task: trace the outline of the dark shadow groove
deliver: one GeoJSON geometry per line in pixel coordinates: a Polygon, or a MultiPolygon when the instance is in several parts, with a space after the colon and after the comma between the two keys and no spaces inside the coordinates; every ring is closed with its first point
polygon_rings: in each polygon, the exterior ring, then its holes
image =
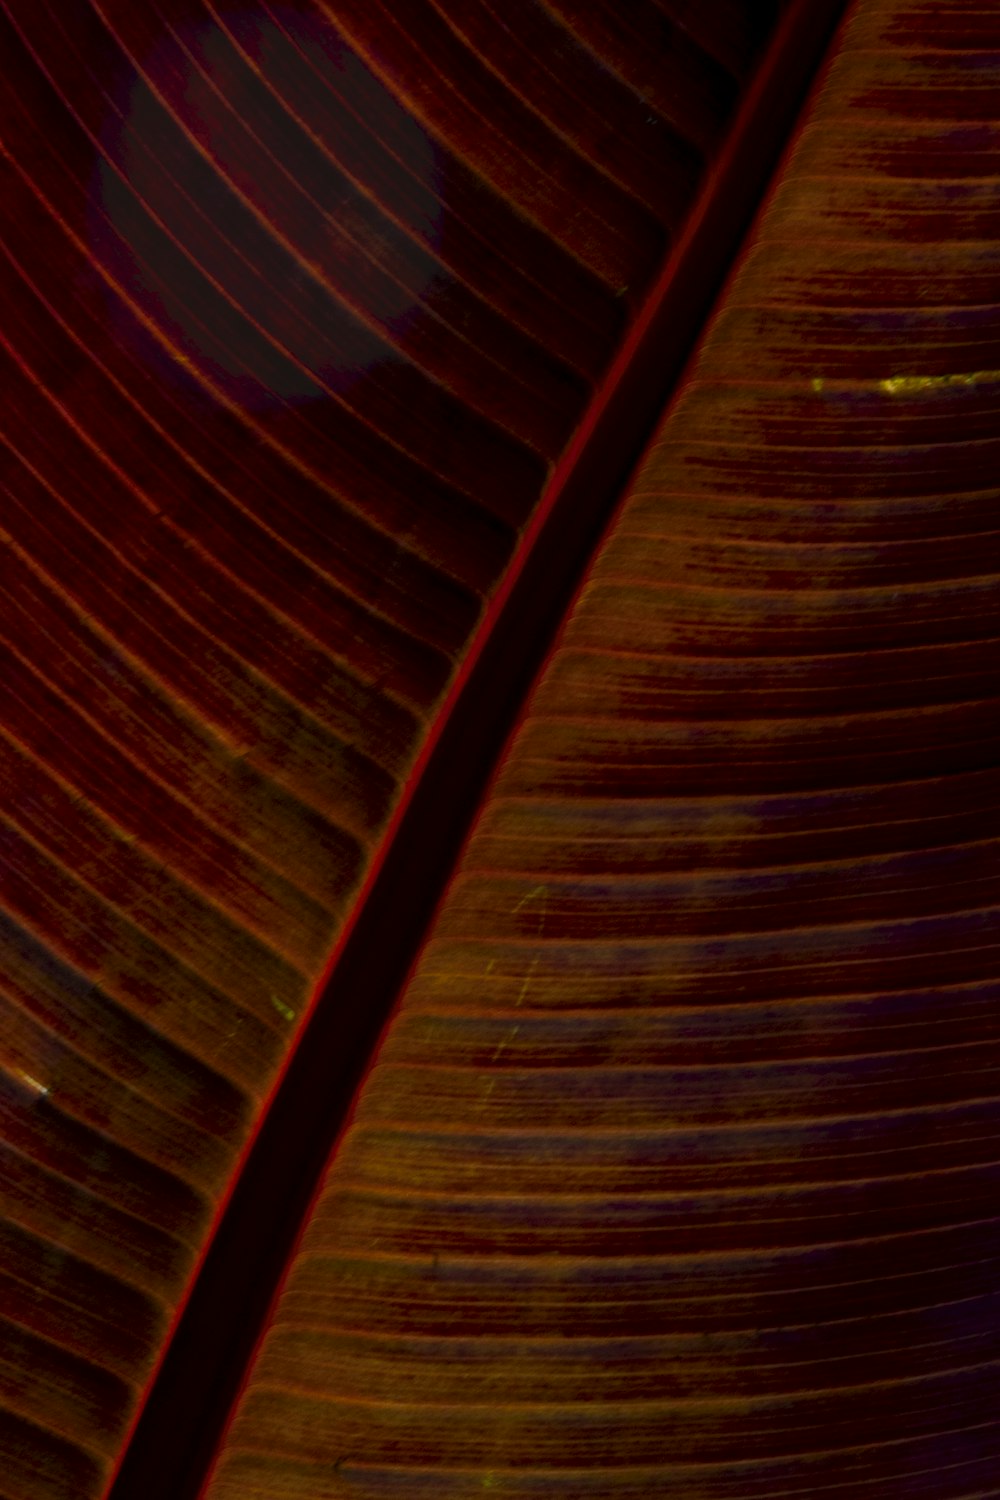
{"type": "Polygon", "coordinates": [[[194,1500],[201,1490],[306,1212],[399,990],[413,962],[517,709],[535,676],[612,509],[681,373],[742,241],[842,14],[847,0],[791,0],[687,229],[586,417],[581,435],[551,481],[543,506],[544,520],[524,546],[460,677],[441,730],[318,1003],[297,1045],[222,1217],[136,1425],[108,1500],[194,1500]]]}

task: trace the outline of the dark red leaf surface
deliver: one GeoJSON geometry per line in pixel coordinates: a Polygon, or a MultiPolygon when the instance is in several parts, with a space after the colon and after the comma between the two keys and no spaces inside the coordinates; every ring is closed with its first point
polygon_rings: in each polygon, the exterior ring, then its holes
{"type": "Polygon", "coordinates": [[[206,1495],[212,1500],[474,1495],[773,1500],[780,1496],[967,1500],[999,1494],[998,960],[997,403],[1000,390],[995,225],[1000,16],[985,4],[860,0],[696,359],[657,432],[531,694],[326,1175],[206,1495]]]}
{"type": "Polygon", "coordinates": [[[106,1493],[143,1393],[339,939],[349,926],[477,629],[624,339],[643,319],[726,138],[776,7],[745,3],[472,3],[213,5],[206,0],[4,0],[2,100],[2,637],[4,694],[0,881],[4,1217],[0,1225],[0,1494],[7,1500],[85,1500],[106,1493]]]}

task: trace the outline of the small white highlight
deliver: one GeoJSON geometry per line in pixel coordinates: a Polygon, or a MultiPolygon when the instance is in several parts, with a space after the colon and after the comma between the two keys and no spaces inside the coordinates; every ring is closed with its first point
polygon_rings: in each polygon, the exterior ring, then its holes
{"type": "Polygon", "coordinates": [[[48,1096],[49,1088],[24,1070],[18,1069],[16,1073],[17,1078],[38,1097],[48,1096]]]}

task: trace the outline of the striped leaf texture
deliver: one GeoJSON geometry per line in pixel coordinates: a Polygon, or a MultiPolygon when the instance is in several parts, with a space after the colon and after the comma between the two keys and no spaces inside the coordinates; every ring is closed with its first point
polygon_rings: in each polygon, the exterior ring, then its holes
{"type": "MultiPolygon", "coordinates": [[[[0,937],[0,1495],[5,1500],[92,1500],[108,1492],[136,1413],[291,1054],[486,622],[565,462],[709,191],[778,7],[752,0],[458,0],[242,0],[5,0],[0,4],[2,235],[2,660],[0,937]]],[[[200,1364],[219,1355],[206,1332],[200,1364]]]]}
{"type": "Polygon", "coordinates": [[[1000,1494],[998,931],[997,601],[1000,12],[974,0],[858,0],[695,360],[657,430],[526,704],[323,1182],[206,1493],[210,1500],[470,1500],[474,1496],[708,1500],[966,1500],[1000,1494]]]}

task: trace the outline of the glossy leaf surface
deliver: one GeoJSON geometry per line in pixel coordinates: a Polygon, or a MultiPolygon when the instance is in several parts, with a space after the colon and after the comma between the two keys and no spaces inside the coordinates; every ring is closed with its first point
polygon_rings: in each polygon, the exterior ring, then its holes
{"type": "Polygon", "coordinates": [[[865,0],[855,6],[805,124],[695,361],[656,435],[526,706],[322,1187],[207,1494],[213,1500],[407,1496],[726,1497],[987,1497],[998,1485],[997,950],[997,470],[996,189],[997,14],[984,6],[865,0]]]}
{"type": "Polygon", "coordinates": [[[105,1493],[136,1407],[287,1057],[482,616],[619,346],[684,226],[737,105],[772,9],[726,0],[697,8],[641,0],[624,19],[602,4],[407,4],[404,21],[372,1],[337,6],[6,0],[0,9],[3,49],[3,671],[2,1054],[4,1182],[0,1493],[8,1500],[74,1500],[105,1493]]]}

